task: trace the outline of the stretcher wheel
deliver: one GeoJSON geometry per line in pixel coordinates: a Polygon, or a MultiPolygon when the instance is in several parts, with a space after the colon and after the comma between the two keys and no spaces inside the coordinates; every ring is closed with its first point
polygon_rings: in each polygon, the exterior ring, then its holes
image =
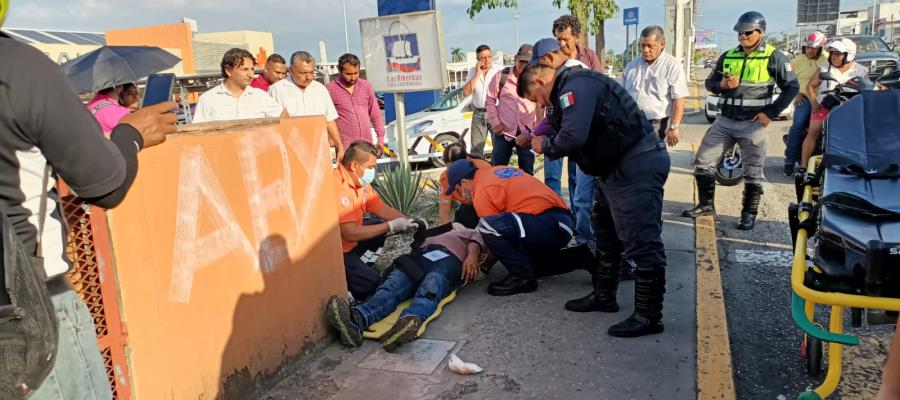
{"type": "Polygon", "coordinates": [[[822,361],[823,355],[822,342],[818,339],[807,334],[806,347],[807,372],[810,377],[818,377],[822,371],[822,361]]]}

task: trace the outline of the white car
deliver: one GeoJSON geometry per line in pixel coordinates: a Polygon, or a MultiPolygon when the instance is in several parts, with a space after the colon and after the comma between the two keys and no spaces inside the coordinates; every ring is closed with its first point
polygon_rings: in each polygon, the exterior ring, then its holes
{"type": "MultiPolygon", "coordinates": [[[[706,98],[705,107],[705,115],[708,122],[713,123],[720,111],[719,100],[720,102],[720,97],[713,94],[708,94],[706,98]]],[[[794,105],[792,101],[788,107],[779,114],[779,117],[789,120],[793,118],[794,105]]],[[[780,92],[776,87],[773,97],[773,102],[780,96],[780,92]]]]}
{"type": "MultiPolygon", "coordinates": [[[[473,109],[471,102],[472,96],[463,96],[462,87],[451,91],[443,96],[425,110],[407,116],[405,121],[409,151],[409,158],[411,162],[428,162],[437,167],[444,166],[441,158],[443,147],[463,139],[468,151],[471,147],[470,132],[473,109]],[[440,150],[435,144],[441,145],[440,150]]],[[[395,136],[396,122],[392,122],[386,126],[387,145],[394,151],[397,147],[395,136]]],[[[492,148],[490,135],[485,146],[485,154],[489,154],[492,148]]]]}

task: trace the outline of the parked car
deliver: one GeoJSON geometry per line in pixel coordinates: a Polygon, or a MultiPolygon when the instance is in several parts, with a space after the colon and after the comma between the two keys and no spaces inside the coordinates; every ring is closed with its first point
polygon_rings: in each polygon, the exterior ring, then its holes
{"type": "MultiPolygon", "coordinates": [[[[409,158],[411,162],[427,162],[437,167],[445,166],[441,158],[442,152],[431,142],[433,141],[442,147],[458,141],[463,140],[468,150],[472,144],[469,138],[473,108],[471,104],[471,96],[464,96],[461,88],[450,91],[425,110],[406,116],[405,122],[409,148],[409,158]]],[[[396,149],[395,136],[396,122],[391,122],[386,127],[389,148],[396,149]]],[[[492,148],[490,134],[485,149],[485,154],[489,153],[492,148]]]]}
{"type": "Polygon", "coordinates": [[[864,35],[851,35],[849,36],[842,36],[853,41],[857,46],[856,62],[861,64],[869,69],[869,78],[873,81],[881,77],[887,67],[895,71],[900,63],[900,56],[893,52],[892,47],[876,36],[864,35]]]}
{"type": "MultiPolygon", "coordinates": [[[[705,115],[708,122],[712,123],[719,114],[720,110],[719,102],[721,98],[713,94],[708,94],[706,98],[705,107],[705,115]]],[[[779,118],[788,119],[792,119],[793,117],[794,105],[792,101],[789,106],[779,114],[779,118]]],[[[776,87],[773,97],[773,103],[780,95],[780,90],[776,87]]]]}

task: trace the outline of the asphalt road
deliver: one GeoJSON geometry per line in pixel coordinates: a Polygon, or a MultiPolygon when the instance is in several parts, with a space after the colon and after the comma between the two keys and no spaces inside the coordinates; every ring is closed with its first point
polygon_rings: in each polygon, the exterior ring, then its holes
{"type": "MultiPolygon", "coordinates": [[[[749,232],[735,230],[742,203],[742,185],[727,187],[717,186],[716,198],[718,246],[733,357],[737,399],[792,399],[801,391],[817,386],[825,375],[811,379],[806,373],[805,360],[800,357],[801,334],[790,318],[790,289],[789,276],[792,247],[787,221],[787,206],[795,198],[792,179],[782,175],[784,145],[781,137],[790,128],[790,121],[775,121],[768,127],[769,138],[765,171],[767,181],[756,228],[749,232]]],[[[891,326],[850,328],[848,319],[845,323],[850,333],[861,336],[860,347],[844,347],[844,373],[838,391],[833,398],[850,399],[868,399],[874,397],[880,382],[881,371],[890,341],[891,326]]],[[[690,115],[684,128],[684,140],[698,143],[710,125],[702,114],[690,115]]],[[[817,322],[827,323],[825,308],[819,308],[817,322]]],[[[697,77],[704,77],[707,70],[700,70],[697,77]]],[[[704,97],[701,81],[699,97],[704,97]]]]}

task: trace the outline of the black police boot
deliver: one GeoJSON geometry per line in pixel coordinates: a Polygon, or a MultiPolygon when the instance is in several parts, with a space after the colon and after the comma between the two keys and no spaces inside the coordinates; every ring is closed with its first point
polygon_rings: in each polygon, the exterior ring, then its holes
{"type": "Polygon", "coordinates": [[[611,312],[615,312],[619,311],[619,306],[616,301],[616,295],[619,273],[623,263],[621,256],[618,254],[603,252],[599,252],[596,262],[592,266],[591,275],[592,273],[593,292],[585,297],[568,301],[565,305],[565,309],[574,312],[590,312],[594,311],[611,312]]]}
{"type": "Polygon", "coordinates": [[[740,220],[737,226],[737,229],[742,230],[750,230],[754,227],[760,201],[763,190],[762,184],[746,182],[744,188],[743,207],[740,220]]]}
{"type": "Polygon", "coordinates": [[[693,208],[682,212],[683,217],[695,218],[699,216],[714,215],[715,213],[714,203],[715,189],[715,178],[710,175],[695,175],[698,192],[698,204],[693,208]]]}
{"type": "Polygon", "coordinates": [[[527,293],[536,291],[538,287],[536,278],[532,274],[518,275],[510,275],[499,281],[492,283],[488,286],[488,294],[495,296],[507,296],[522,293],[527,293]]]}
{"type": "Polygon", "coordinates": [[[663,299],[665,291],[665,265],[638,265],[635,280],[635,310],[627,319],[609,328],[608,334],[615,337],[629,338],[664,332],[664,327],[661,321],[662,317],[663,299]]]}

